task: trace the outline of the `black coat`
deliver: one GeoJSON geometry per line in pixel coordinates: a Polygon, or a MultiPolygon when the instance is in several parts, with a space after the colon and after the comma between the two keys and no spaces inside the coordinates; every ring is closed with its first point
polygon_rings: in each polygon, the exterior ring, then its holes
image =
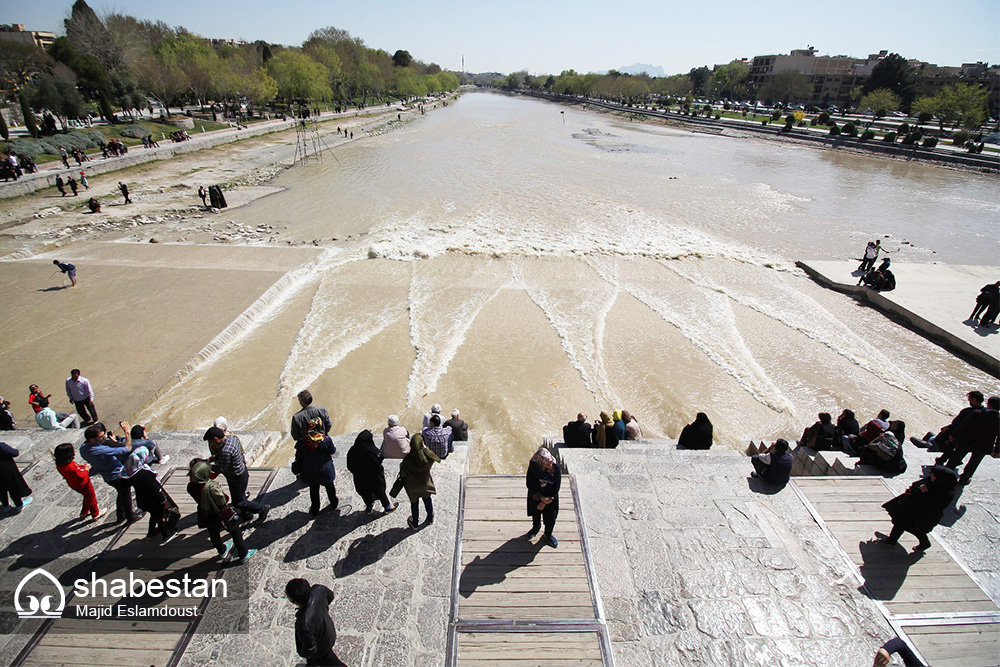
{"type": "Polygon", "coordinates": [[[300,469],[300,476],[303,482],[311,486],[333,484],[335,477],[335,472],[332,457],[336,452],[336,448],[332,440],[327,435],[322,442],[317,443],[315,447],[310,447],[312,442],[305,438],[297,442],[295,447],[296,453],[296,459],[299,463],[300,469]]]}
{"type": "Polygon", "coordinates": [[[6,503],[6,494],[22,498],[30,496],[32,492],[26,483],[14,459],[19,455],[19,451],[6,443],[0,441],[0,488],[5,490],[4,498],[6,503]]]}
{"type": "Polygon", "coordinates": [[[295,630],[296,649],[299,656],[306,658],[308,665],[343,665],[332,650],[336,640],[335,626],[329,613],[329,606],[333,599],[333,592],[324,585],[316,584],[312,586],[307,604],[296,611],[295,630]]]}
{"type": "Polygon", "coordinates": [[[930,475],[913,483],[906,492],[883,504],[892,519],[893,525],[916,535],[924,535],[930,532],[941,520],[944,510],[952,501],[954,490],[958,480],[956,472],[943,466],[934,466],[932,471],[937,479],[932,483],[930,475]],[[920,490],[923,485],[927,485],[927,491],[920,490]]]}
{"type": "Polygon", "coordinates": [[[568,447],[592,447],[591,434],[592,427],[590,423],[586,421],[578,421],[574,420],[563,427],[563,436],[564,444],[568,447]]]}
{"type": "Polygon", "coordinates": [[[526,475],[527,497],[527,516],[535,516],[545,512],[558,513],[559,493],[561,483],[561,471],[558,464],[554,466],[551,472],[546,471],[534,461],[530,461],[526,475]],[[544,510],[538,510],[537,507],[542,497],[550,497],[554,498],[553,502],[546,506],[544,510]]]}
{"type": "Polygon", "coordinates": [[[382,453],[375,445],[371,431],[365,430],[358,435],[346,458],[347,468],[352,474],[356,491],[365,499],[384,495],[386,488],[382,453]]]}
{"type": "Polygon", "coordinates": [[[713,427],[707,416],[702,417],[703,413],[700,413],[694,422],[684,427],[678,440],[678,447],[685,449],[704,450],[710,449],[713,441],[713,427]]]}

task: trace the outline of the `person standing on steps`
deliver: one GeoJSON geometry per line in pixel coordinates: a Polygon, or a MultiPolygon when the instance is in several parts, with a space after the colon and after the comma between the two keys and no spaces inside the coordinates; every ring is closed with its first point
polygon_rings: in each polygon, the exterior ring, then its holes
{"type": "Polygon", "coordinates": [[[545,447],[540,447],[530,459],[526,475],[527,497],[527,515],[532,518],[532,528],[526,536],[530,540],[538,534],[543,522],[545,528],[544,539],[547,544],[555,549],[558,545],[558,540],[552,535],[559,508],[559,492],[561,484],[561,471],[552,454],[545,447]]]}
{"type": "Polygon", "coordinates": [[[212,477],[222,474],[226,478],[229,488],[232,505],[246,518],[250,515],[257,515],[258,520],[262,523],[270,510],[269,506],[249,499],[247,493],[249,475],[242,446],[237,436],[227,434],[220,428],[213,426],[208,429],[202,438],[209,444],[212,477]]]}
{"type": "Polygon", "coordinates": [[[434,463],[441,460],[435,453],[426,447],[420,434],[414,434],[411,438],[409,451],[401,462],[398,477],[394,483],[389,495],[395,498],[404,487],[411,504],[411,515],[407,520],[407,525],[415,531],[419,525],[419,504],[422,499],[427,515],[426,525],[434,523],[434,510],[431,496],[437,492],[431,474],[431,469],[434,463]]]}

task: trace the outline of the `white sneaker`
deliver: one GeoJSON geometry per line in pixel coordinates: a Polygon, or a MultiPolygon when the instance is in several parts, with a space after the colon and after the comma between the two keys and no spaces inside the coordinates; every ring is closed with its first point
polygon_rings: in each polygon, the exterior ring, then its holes
{"type": "Polygon", "coordinates": [[[171,457],[169,456],[171,455],[165,455],[161,457],[161,459],[156,463],[159,464],[165,464],[169,462],[171,457]]]}

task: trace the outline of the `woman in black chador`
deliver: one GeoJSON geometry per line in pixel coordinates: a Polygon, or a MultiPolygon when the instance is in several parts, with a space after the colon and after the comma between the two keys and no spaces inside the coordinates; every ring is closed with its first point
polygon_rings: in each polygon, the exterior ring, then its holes
{"type": "Polygon", "coordinates": [[[886,544],[895,545],[904,532],[910,532],[918,538],[919,542],[912,551],[924,551],[931,546],[927,535],[941,520],[944,510],[952,501],[958,478],[956,471],[943,466],[934,466],[928,476],[914,482],[907,491],[882,505],[891,517],[893,526],[889,536],[881,541],[886,544]]]}
{"type": "Polygon", "coordinates": [[[709,419],[705,413],[700,412],[696,414],[696,419],[690,424],[686,425],[682,431],[678,440],[678,447],[684,449],[710,449],[713,439],[713,427],[709,419]]]}
{"type": "Polygon", "coordinates": [[[552,534],[558,511],[559,503],[558,498],[561,482],[561,470],[550,452],[542,446],[532,457],[529,463],[526,475],[527,497],[527,515],[532,518],[532,530],[526,535],[530,539],[537,535],[544,520],[546,542],[555,549],[559,542],[552,534]]]}
{"type": "Polygon", "coordinates": [[[392,504],[386,496],[386,484],[382,462],[383,456],[379,448],[375,446],[373,436],[370,430],[363,430],[357,437],[353,445],[348,452],[346,461],[348,469],[353,475],[355,489],[364,501],[366,512],[370,514],[374,512],[373,506],[375,501],[380,500],[386,513],[396,509],[396,505],[392,504]]]}

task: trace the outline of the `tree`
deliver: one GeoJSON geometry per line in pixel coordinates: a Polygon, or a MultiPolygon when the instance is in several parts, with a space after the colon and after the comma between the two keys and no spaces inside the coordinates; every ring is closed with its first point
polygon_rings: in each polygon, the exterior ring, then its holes
{"type": "Polygon", "coordinates": [[[926,96],[915,101],[912,108],[915,113],[937,116],[940,129],[943,130],[946,122],[955,122],[955,128],[960,122],[967,130],[974,130],[986,119],[988,92],[985,88],[971,84],[948,85],[933,96],[926,96]]]}
{"type": "Polygon", "coordinates": [[[30,135],[36,138],[39,136],[39,132],[36,120],[23,89],[18,92],[18,98],[25,125],[30,135]]]}
{"type": "Polygon", "coordinates": [[[32,75],[44,69],[52,60],[46,56],[44,51],[33,44],[5,41],[0,52],[0,74],[4,79],[3,84],[0,88],[12,90],[28,82],[32,75]]]}
{"type": "Polygon", "coordinates": [[[49,74],[40,74],[26,92],[32,108],[40,112],[48,110],[60,119],[64,131],[68,131],[66,118],[77,118],[85,114],[85,106],[81,95],[72,81],[49,74]]]}
{"type": "Polygon", "coordinates": [[[880,88],[872,91],[866,94],[861,98],[860,107],[863,110],[871,109],[876,118],[880,118],[892,111],[900,110],[901,106],[901,101],[898,95],[886,88],[880,88]]]}
{"type": "Polygon", "coordinates": [[[785,104],[804,101],[812,95],[812,85],[808,76],[794,70],[783,70],[774,75],[772,80],[762,85],[757,92],[757,97],[785,104]]]}
{"type": "Polygon", "coordinates": [[[705,85],[709,80],[711,76],[711,72],[708,67],[704,66],[699,68],[692,68],[688,74],[691,84],[691,90],[696,93],[704,92],[705,85]]]}
{"type": "Polygon", "coordinates": [[[393,74],[392,83],[392,87],[398,96],[404,99],[418,97],[427,94],[423,84],[413,71],[413,70],[407,67],[398,67],[393,74]]]}
{"type": "Polygon", "coordinates": [[[314,61],[304,54],[286,50],[272,57],[267,63],[267,71],[277,84],[279,95],[287,101],[298,100],[313,100],[333,95],[328,82],[328,71],[325,66],[314,61]]]}
{"type": "Polygon", "coordinates": [[[733,61],[720,67],[712,74],[711,87],[719,96],[730,99],[740,99],[745,97],[748,91],[749,67],[741,61],[733,61]]]}
{"type": "Polygon", "coordinates": [[[865,94],[881,89],[888,89],[899,97],[901,105],[899,108],[908,111],[917,93],[919,85],[916,70],[899,54],[892,53],[875,65],[869,78],[865,83],[862,90],[865,94]]]}
{"type": "Polygon", "coordinates": [[[9,139],[9,130],[4,117],[3,118],[2,110],[0,110],[0,135],[5,141],[9,139]]]}
{"type": "Polygon", "coordinates": [[[409,67],[413,61],[411,54],[405,50],[397,50],[392,57],[393,64],[397,67],[409,67]]]}

